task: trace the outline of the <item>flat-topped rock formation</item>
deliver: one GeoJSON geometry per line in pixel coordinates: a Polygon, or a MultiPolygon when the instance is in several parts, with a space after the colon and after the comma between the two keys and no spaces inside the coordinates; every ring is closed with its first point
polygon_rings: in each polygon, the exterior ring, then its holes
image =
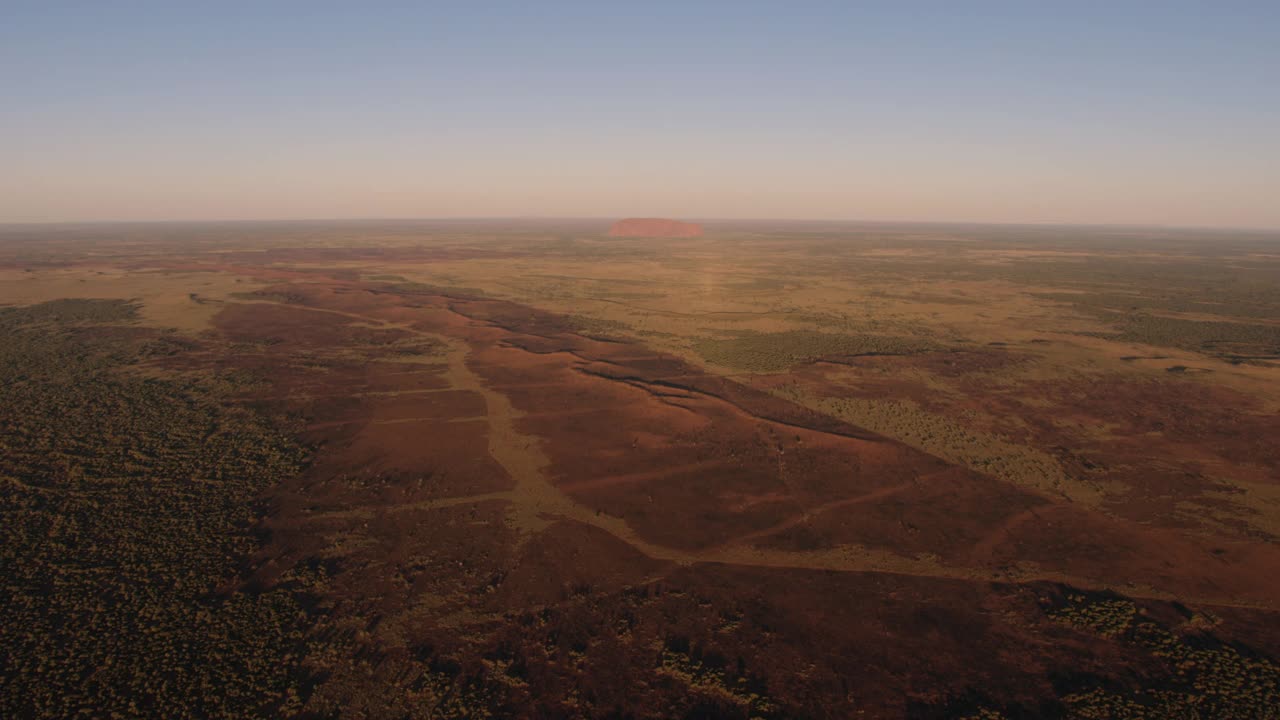
{"type": "Polygon", "coordinates": [[[690,223],[661,218],[628,218],[617,221],[611,228],[608,234],[614,237],[697,237],[703,234],[702,226],[696,223],[690,223]]]}

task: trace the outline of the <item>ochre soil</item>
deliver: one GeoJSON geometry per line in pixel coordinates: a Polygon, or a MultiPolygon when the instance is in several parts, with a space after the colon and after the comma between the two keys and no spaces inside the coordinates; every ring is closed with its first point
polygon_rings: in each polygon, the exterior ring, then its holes
{"type": "MultiPolygon", "coordinates": [[[[508,697],[475,701],[537,717],[600,716],[774,717],[951,716],[980,705],[1030,717],[1060,712],[1057,698],[1083,678],[1102,678],[1114,688],[1137,688],[1162,671],[1134,650],[1050,620],[1044,612],[1072,588],[1119,591],[1158,614],[1179,600],[1215,614],[1219,639],[1276,649],[1280,554],[1274,544],[1145,522],[1139,511],[1083,507],[1011,485],[786,401],[748,382],[719,377],[631,342],[586,337],[557,315],[503,301],[326,275],[237,268],[278,284],[224,306],[211,334],[226,349],[172,359],[170,369],[247,373],[259,383],[242,401],[272,405],[296,419],[296,434],[316,451],[306,472],[273,492],[259,529],[266,544],[245,573],[245,583],[266,587],[300,568],[324,568],[315,599],[318,627],[360,647],[361,661],[311,659],[318,685],[307,702],[318,715],[387,693],[427,695],[433,678],[481,677],[506,667],[508,697]]],[[[957,374],[1021,361],[994,350],[931,360],[930,369],[957,374]]],[[[1170,441],[1205,428],[1171,410],[1170,441]]],[[[1249,442],[1223,432],[1224,453],[1249,442]]],[[[824,370],[814,365],[805,381],[820,385],[824,370]]]]}

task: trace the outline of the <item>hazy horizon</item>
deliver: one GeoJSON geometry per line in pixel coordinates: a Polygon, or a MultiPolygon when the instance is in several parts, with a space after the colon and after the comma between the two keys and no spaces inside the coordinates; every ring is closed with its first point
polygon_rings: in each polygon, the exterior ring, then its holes
{"type": "Polygon", "coordinates": [[[778,231],[785,230],[787,225],[867,226],[905,227],[918,226],[932,227],[1015,228],[1057,228],[1087,230],[1147,230],[1176,232],[1215,231],[1248,234],[1280,233],[1280,226],[1175,225],[1152,223],[1120,223],[1005,221],[978,221],[792,217],[715,217],[665,216],[637,214],[618,215],[544,216],[539,215],[445,216],[394,217],[390,216],[307,217],[265,217],[110,219],[11,221],[0,220],[0,228],[112,225],[279,225],[389,223],[509,223],[513,222],[544,223],[599,223],[603,232],[611,223],[628,218],[673,219],[710,225],[709,230],[716,230],[718,226],[749,225],[773,226],[767,229],[778,231]]]}
{"type": "Polygon", "coordinates": [[[761,3],[651,4],[627,8],[565,2],[531,7],[513,4],[352,7],[329,3],[179,7],[144,2],[113,10],[81,3],[17,5],[0,10],[0,158],[0,223],[669,217],[724,220],[1142,226],[1264,230],[1280,229],[1280,6],[1267,3],[1139,3],[1043,8],[1011,3],[888,5],[807,4],[802,11],[761,3]]]}

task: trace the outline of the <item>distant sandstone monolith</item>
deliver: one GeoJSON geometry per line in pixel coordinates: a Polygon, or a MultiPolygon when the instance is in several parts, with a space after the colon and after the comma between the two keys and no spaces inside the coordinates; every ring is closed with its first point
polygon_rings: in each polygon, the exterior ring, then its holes
{"type": "Polygon", "coordinates": [[[615,222],[608,234],[615,237],[696,237],[702,235],[703,230],[701,225],[668,219],[656,218],[628,218],[615,222]]]}

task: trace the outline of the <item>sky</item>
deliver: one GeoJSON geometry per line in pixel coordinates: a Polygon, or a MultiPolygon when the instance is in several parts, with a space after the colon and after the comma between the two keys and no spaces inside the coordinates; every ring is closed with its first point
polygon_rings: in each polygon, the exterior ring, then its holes
{"type": "Polygon", "coordinates": [[[324,2],[85,2],[0,0],[0,222],[397,217],[580,217],[645,216],[1175,225],[1280,228],[1280,2],[910,2],[696,2],[324,2]]]}

